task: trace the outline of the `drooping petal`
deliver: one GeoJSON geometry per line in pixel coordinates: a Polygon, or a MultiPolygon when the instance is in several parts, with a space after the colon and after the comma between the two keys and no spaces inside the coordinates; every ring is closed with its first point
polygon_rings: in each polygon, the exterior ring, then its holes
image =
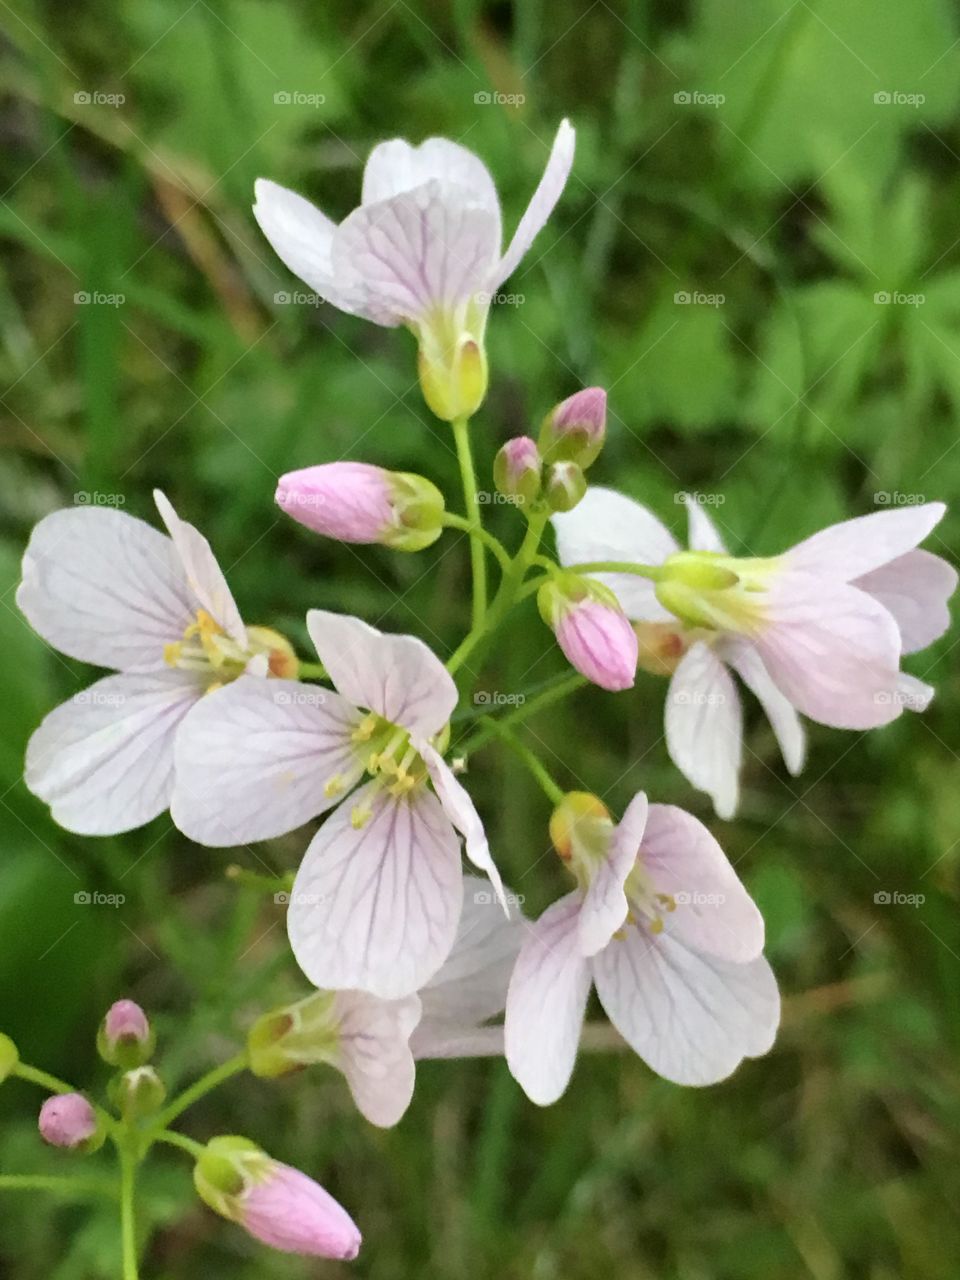
{"type": "Polygon", "coordinates": [[[512,274],[549,218],[565,187],[573,163],[575,146],[575,131],[569,121],[564,119],[558,128],[543,175],[516,229],[509,245],[497,267],[492,286],[493,292],[512,274]]]}
{"type": "Polygon", "coordinates": [[[947,508],[941,502],[901,507],[847,520],[820,531],[791,548],[784,556],[790,569],[821,575],[845,582],[858,578],[903,555],[917,546],[941,520],[947,508]]]}
{"type": "Polygon", "coordinates": [[[866,729],[890,722],[902,711],[897,698],[901,635],[893,617],[875,598],[845,583],[790,572],[779,575],[764,597],[765,622],[754,637],[754,643],[771,678],[797,710],[820,723],[840,728],[866,729]]]}
{"type": "Polygon", "coordinates": [[[200,604],[237,644],[245,648],[247,643],[246,630],[223,573],[206,538],[190,524],[180,519],[167,498],[160,490],[154,490],[154,499],[181,561],[188,585],[200,604]]]}
{"type": "Polygon", "coordinates": [[[677,906],[662,915],[665,932],[695,950],[741,964],[755,959],[764,949],[764,923],[760,913],[717,841],[701,822],[677,806],[653,804],[650,809],[640,855],[653,891],[671,897],[677,906]]]}
{"type": "Polygon", "coordinates": [[[288,913],[288,931],[295,958],[306,976],[320,989],[361,989],[390,1000],[415,992],[437,972],[452,948],[461,912],[463,891],[459,841],[437,798],[424,788],[397,799],[372,783],[341,804],[311,842],[296,877],[288,913]],[[369,815],[358,829],[351,816],[369,815]]]}
{"type": "Polygon", "coordinates": [[[901,632],[903,654],[908,654],[922,650],[942,636],[949,629],[950,619],[947,602],[957,588],[958,576],[956,570],[943,558],[921,549],[909,552],[856,579],[852,584],[877,599],[894,617],[901,632]]]}
{"type": "Polygon", "coordinates": [[[688,545],[691,550],[726,553],[727,549],[714,523],[707,513],[703,505],[690,495],[684,495],[688,519],[688,545]]]}
{"type": "Polygon", "coordinates": [[[335,305],[341,305],[331,295],[335,292],[332,277],[331,251],[336,225],[313,204],[296,193],[262,177],[255,182],[254,217],[276,253],[293,274],[335,305]]]}
{"type": "Polygon", "coordinates": [[[578,929],[580,951],[583,956],[592,956],[605,946],[627,918],[629,906],[624,887],[628,876],[636,863],[647,819],[648,805],[646,794],[640,791],[630,802],[621,821],[612,833],[605,858],[594,872],[581,906],[578,929]]]}
{"type": "Polygon", "coordinates": [[[496,215],[499,235],[500,204],[493,180],[483,161],[466,148],[445,138],[431,137],[415,147],[399,137],[379,144],[371,151],[363,171],[362,205],[377,204],[435,179],[441,184],[469,194],[471,202],[480,205],[496,215]]]}
{"type": "Polygon", "coordinates": [[[170,812],[175,824],[191,839],[210,847],[228,847],[283,835],[333,807],[360,780],[365,768],[350,736],[362,717],[350,703],[333,691],[295,681],[245,675],[203,698],[180,728],[175,751],[177,778],[170,812]]]}
{"type": "Polygon", "coordinates": [[[491,270],[499,249],[499,218],[489,209],[473,201],[468,189],[448,187],[433,179],[423,185],[380,202],[355,209],[339,227],[333,241],[333,267],[335,280],[346,276],[362,301],[362,314],[383,325],[416,324],[465,305],[488,292],[491,270]]]}
{"type": "Polygon", "coordinates": [[[742,965],[698,954],[665,933],[656,937],[631,926],[622,940],[615,940],[592,961],[594,979],[601,1002],[613,1025],[641,1058],[658,1074],[680,1085],[709,1085],[728,1077],[745,1057],[761,1056],[771,1048],[779,1021],[779,995],[772,971],[763,957],[742,965]]]}
{"type": "Polygon", "coordinates": [[[380,1127],[390,1127],[399,1122],[411,1102],[415,1081],[415,1064],[409,1041],[421,1018],[420,1000],[414,994],[395,1000],[383,1000],[362,991],[338,991],[335,998],[334,1013],[339,1025],[339,1043],[337,1062],[347,1081],[358,1109],[369,1122],[380,1127]]]}
{"type": "Polygon", "coordinates": [[[319,610],[309,610],[307,617],[308,630],[322,662],[339,692],[357,706],[366,708],[422,739],[430,738],[446,725],[457,703],[457,693],[454,681],[436,655],[420,640],[412,636],[386,634],[355,617],[319,610]]]}
{"type": "Polygon", "coordinates": [[[126,671],[164,668],[164,645],[179,639],[195,611],[172,541],[142,520],[111,509],[87,507],[53,512],[34,528],[23,558],[23,577],[16,596],[18,606],[41,637],[63,653],[85,662],[126,671]]]}
{"type": "Polygon", "coordinates": [[[54,819],[68,830],[85,835],[111,835],[131,830],[150,821],[169,806],[173,787],[175,734],[185,716],[202,696],[202,688],[188,672],[166,670],[157,672],[106,676],[47,715],[29,741],[26,755],[25,782],[31,791],[50,806],[54,819]]]}
{"type": "MultiPolygon", "coordinates": [[[[559,561],[565,566],[603,561],[625,562],[657,565],[679,550],[677,543],[665,526],[646,508],[614,490],[591,486],[582,500],[572,511],[555,515],[552,520],[556,535],[559,561]]],[[[673,620],[673,616],[656,601],[652,582],[635,575],[599,572],[595,577],[614,591],[628,617],[636,621],[656,621],[673,620]]]]}
{"type": "Polygon", "coordinates": [[[777,739],[788,771],[795,776],[801,772],[804,764],[806,748],[806,734],[801,720],[794,707],[775,685],[753,645],[736,637],[725,637],[717,651],[724,661],[732,666],[760,703],[777,739]]]}
{"type": "Polygon", "coordinates": [[[528,931],[508,987],[505,1026],[505,1054],[510,1071],[532,1101],[540,1105],[550,1105],[564,1093],[573,1071],[591,981],[590,962],[581,957],[578,938],[579,894],[571,894],[551,905],[528,931]]]}
{"type": "Polygon", "coordinates": [[[665,731],[668,751],[672,760],[694,786],[710,795],[717,815],[728,820],[736,811],[739,794],[739,774],[742,750],[742,714],[738,692],[728,671],[709,645],[698,640],[685,654],[674,673],[668,690],[665,717],[665,731]]]}
{"type": "Polygon", "coordinates": [[[505,911],[507,906],[502,880],[490,851],[483,824],[469,794],[435,748],[425,741],[417,741],[416,745],[429,773],[439,800],[448,818],[464,838],[466,855],[474,866],[486,873],[505,911]]]}

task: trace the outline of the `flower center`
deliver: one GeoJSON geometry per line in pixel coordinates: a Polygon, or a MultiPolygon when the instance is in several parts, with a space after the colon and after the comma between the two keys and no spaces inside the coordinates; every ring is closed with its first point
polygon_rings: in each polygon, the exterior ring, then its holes
{"type": "Polygon", "coordinates": [[[656,935],[664,930],[664,916],[676,910],[677,903],[673,895],[660,893],[655,890],[648,872],[639,856],[629,875],[624,888],[630,907],[627,924],[645,925],[651,933],[656,935]]]}
{"type": "MultiPolygon", "coordinates": [[[[374,713],[370,713],[364,717],[353,731],[351,737],[356,752],[366,771],[379,787],[385,789],[392,797],[400,798],[409,794],[428,779],[426,767],[416,749],[410,745],[409,733],[374,713]]],[[[351,815],[352,825],[359,830],[369,819],[372,812],[367,805],[355,805],[351,815]]],[[[325,789],[328,796],[337,795],[343,788],[342,780],[336,777],[327,782],[325,789]]]]}
{"type": "Polygon", "coordinates": [[[688,627],[747,633],[755,632],[763,621],[763,596],[779,566],[779,559],[738,558],[711,552],[685,552],[674,553],[664,561],[654,589],[659,602],[688,627]]]}
{"type": "Polygon", "coordinates": [[[285,637],[268,627],[247,627],[247,647],[243,647],[233,640],[207,611],[201,608],[197,610],[195,618],[186,628],[181,639],[164,645],[164,661],[171,667],[197,673],[207,679],[206,691],[210,692],[235,679],[246,671],[249,663],[258,656],[265,659],[264,674],[269,676],[295,678],[299,664],[293,649],[285,637]]]}

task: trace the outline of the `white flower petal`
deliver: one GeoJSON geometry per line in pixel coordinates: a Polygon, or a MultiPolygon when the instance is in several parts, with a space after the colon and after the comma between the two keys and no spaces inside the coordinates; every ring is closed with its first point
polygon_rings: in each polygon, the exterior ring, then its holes
{"type": "Polygon", "coordinates": [[[237,644],[245,648],[247,643],[246,630],[226,581],[207,539],[190,524],[180,519],[164,494],[159,490],[154,490],[154,499],[182,563],[187,582],[200,604],[237,644]]]}
{"type": "Polygon", "coordinates": [[[929,503],[919,506],[905,507],[879,512],[838,523],[818,532],[790,549],[784,556],[791,570],[808,572],[848,582],[874,570],[916,547],[941,520],[947,508],[941,503],[929,503]]]}
{"type": "Polygon", "coordinates": [[[543,175],[497,268],[492,288],[494,292],[514,271],[549,218],[565,187],[573,163],[575,147],[575,131],[566,118],[558,128],[543,175]]]}
{"type": "Polygon", "coordinates": [[[627,918],[629,904],[624,888],[628,876],[636,863],[647,819],[648,805],[646,794],[639,792],[630,802],[621,821],[612,833],[606,856],[595,871],[583,900],[579,916],[578,935],[581,954],[590,957],[604,947],[627,918]]]}
{"type": "Polygon", "coordinates": [[[665,717],[665,731],[668,751],[672,760],[694,786],[710,795],[717,815],[728,820],[736,812],[739,793],[739,774],[742,750],[742,714],[739,697],[732,678],[710,646],[699,641],[692,645],[676,668],[668,689],[665,717]]]}
{"type": "Polygon", "coordinates": [[[717,653],[733,668],[760,703],[778,741],[788,771],[795,777],[802,771],[806,750],[806,733],[801,720],[794,707],[772,681],[757,651],[750,643],[734,637],[723,639],[717,653]]]}
{"type": "Polygon", "coordinates": [[[171,809],[172,820],[189,838],[210,847],[228,847],[283,835],[333,807],[361,778],[365,770],[350,735],[362,716],[344,698],[332,691],[294,681],[247,675],[203,697],[183,724],[176,743],[177,778],[171,809]]]}
{"type": "Polygon", "coordinates": [[[491,853],[482,821],[468,793],[438,752],[428,742],[420,741],[414,743],[426,765],[438,797],[447,816],[465,840],[465,852],[470,862],[489,877],[505,913],[509,914],[502,880],[491,853]]]}
{"type": "Polygon", "coordinates": [[[80,508],[55,512],[41,520],[33,531],[23,558],[23,578],[17,593],[17,604],[39,635],[62,652],[87,663],[123,670],[164,669],[164,645],[180,638],[193,616],[194,606],[171,540],[139,519],[107,508],[80,508]]]}
{"type": "Polygon", "coordinates": [[[856,579],[852,585],[876,598],[895,618],[901,633],[903,652],[908,654],[922,650],[942,636],[951,625],[947,602],[957,588],[958,576],[956,571],[947,561],[925,550],[917,549],[909,552],[856,579]]]}
{"type": "Polygon", "coordinates": [[[579,894],[570,894],[552,905],[528,931],[508,988],[505,1025],[505,1054],[510,1071],[532,1101],[540,1105],[550,1105],[564,1093],[573,1071],[591,980],[589,964],[580,954],[578,938],[579,894]]]}
{"type": "Polygon", "coordinates": [[[85,835],[112,835],[131,830],[153,819],[169,805],[173,783],[175,734],[184,716],[202,695],[202,688],[188,673],[170,670],[148,673],[106,676],[47,715],[27,744],[25,780],[29,790],[50,805],[54,819],[66,829],[85,835]]]}
{"type": "Polygon", "coordinates": [[[503,1025],[496,1025],[476,1027],[453,1022],[431,1020],[420,1025],[411,1037],[411,1047],[416,1060],[433,1059],[445,1060],[482,1057],[503,1057],[505,1052],[505,1038],[503,1025]]]}
{"type": "Polygon", "coordinates": [[[296,877],[288,915],[288,930],[295,958],[307,977],[322,989],[355,988],[392,1000],[421,988],[440,968],[453,946],[462,905],[463,892],[459,840],[435,796],[423,789],[398,799],[371,783],[341,804],[311,842],[296,877]],[[369,810],[370,816],[359,830],[352,825],[351,814],[356,810],[369,810]]]}
{"type": "Polygon", "coordinates": [[[406,635],[384,634],[356,617],[319,610],[309,610],[307,617],[308,630],[321,660],[337,690],[355,705],[372,711],[421,739],[432,737],[446,725],[457,703],[457,690],[452,678],[435,654],[419,639],[406,635]]]}
{"type": "MultiPolygon", "coordinates": [[[[614,490],[591,486],[582,500],[572,511],[552,516],[556,536],[559,560],[564,566],[601,561],[610,561],[658,565],[679,550],[678,544],[663,524],[646,508],[614,490]]],[[[595,577],[614,591],[628,617],[636,621],[674,621],[673,616],[655,599],[653,582],[631,574],[599,573],[595,577]]]]}
{"type": "Polygon", "coordinates": [[[901,672],[897,682],[897,697],[904,709],[916,712],[922,712],[927,709],[935,694],[935,689],[919,679],[907,673],[901,672]]]}
{"type": "Polygon", "coordinates": [[[684,495],[688,518],[688,545],[691,550],[726,553],[727,549],[715,525],[702,504],[689,495],[684,495]]]}
{"type": "Polygon", "coordinates": [[[717,841],[705,826],[690,814],[676,806],[653,804],[650,809],[640,855],[654,892],[671,896],[676,902],[675,910],[663,913],[664,929],[670,936],[701,952],[741,964],[755,959],[764,949],[764,923],[760,913],[717,841]]]}
{"type": "Polygon", "coordinates": [[[290,271],[325,298],[330,298],[332,283],[331,248],[336,225],[313,204],[296,193],[262,177],[256,181],[253,213],[261,229],[274,250],[290,271]]]}
{"type": "Polygon", "coordinates": [[[616,940],[591,962],[598,995],[613,1025],[641,1058],[660,1075],[680,1085],[709,1085],[729,1076],[744,1058],[763,1055],[772,1045],[780,1018],[779,996],[773,973],[763,956],[743,965],[697,954],[678,940],[662,934],[655,938],[636,928],[629,928],[623,940],[616,940]]]}
{"type": "Polygon", "coordinates": [[[409,1041],[422,1016],[420,1002],[416,994],[395,1000],[385,1000],[361,991],[338,991],[335,997],[334,1013],[339,1025],[339,1044],[336,1063],[346,1078],[358,1109],[369,1122],[380,1127],[390,1127],[398,1123],[410,1104],[415,1085],[415,1064],[409,1041]]]}
{"type": "Polygon", "coordinates": [[[471,202],[482,206],[496,215],[499,229],[500,205],[494,182],[484,163],[472,152],[457,143],[434,136],[415,146],[399,138],[380,143],[371,151],[364,169],[362,195],[362,205],[376,204],[423,185],[432,179],[469,193],[471,202]]]}

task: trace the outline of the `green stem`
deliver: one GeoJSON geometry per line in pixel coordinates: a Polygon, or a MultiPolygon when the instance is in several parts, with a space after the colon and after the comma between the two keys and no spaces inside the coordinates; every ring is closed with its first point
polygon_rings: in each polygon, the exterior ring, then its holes
{"type": "Polygon", "coordinates": [[[489,726],[495,735],[505,743],[523,763],[539,784],[544,792],[554,805],[558,805],[563,799],[565,792],[554,780],[543,764],[506,724],[491,719],[489,726]]]}
{"type": "Polygon", "coordinates": [[[243,1052],[228,1060],[206,1074],[175,1098],[167,1108],[158,1115],[150,1131],[150,1138],[158,1137],[158,1131],[168,1128],[171,1122],[197,1101],[231,1077],[245,1070],[248,1064],[247,1053],[243,1052]]]}
{"type": "Polygon", "coordinates": [[[44,1191],[99,1195],[115,1198],[116,1190],[110,1183],[101,1178],[60,1175],[28,1175],[0,1175],[0,1190],[44,1191]]]}
{"type": "MultiPolygon", "coordinates": [[[[462,480],[467,520],[477,530],[482,529],[482,523],[475,470],[471,450],[467,417],[455,419],[452,426],[462,480]]],[[[471,560],[473,585],[472,626],[475,630],[482,625],[487,606],[486,564],[484,546],[478,537],[471,535],[471,560]]]]}
{"type": "Polygon", "coordinates": [[[202,1144],[174,1131],[165,1131],[156,1135],[155,1140],[178,1148],[184,1151],[196,1160],[205,1153],[205,1148],[202,1144]]]}
{"type": "Polygon", "coordinates": [[[497,735],[498,729],[504,726],[511,727],[583,687],[588,683],[586,679],[578,674],[572,674],[550,688],[514,709],[497,721],[490,719],[464,743],[455,745],[455,753],[467,755],[478,750],[497,735]]]}
{"type": "Polygon", "coordinates": [[[323,664],[314,662],[300,661],[297,674],[299,679],[325,679],[327,674],[323,664]]]}
{"type": "Polygon", "coordinates": [[[12,1074],[23,1080],[37,1085],[53,1093],[64,1094],[79,1092],[75,1087],[49,1074],[22,1062],[18,1062],[14,1068],[12,1074]]]}
{"type": "Polygon", "coordinates": [[[121,1189],[121,1228],[123,1271],[123,1280],[137,1280],[138,1272],[136,1234],[135,1204],[136,1154],[127,1146],[123,1144],[120,1148],[121,1189]]]}
{"type": "Polygon", "coordinates": [[[507,550],[498,539],[478,525],[463,517],[448,512],[444,514],[442,521],[444,526],[461,530],[467,533],[473,538],[478,538],[494,555],[504,572],[508,570],[511,562],[511,558],[507,550]]]}
{"type": "Polygon", "coordinates": [[[584,573],[613,572],[631,574],[646,578],[652,581],[656,581],[663,577],[662,566],[645,565],[629,562],[607,561],[598,561],[564,566],[563,572],[584,573]]]}

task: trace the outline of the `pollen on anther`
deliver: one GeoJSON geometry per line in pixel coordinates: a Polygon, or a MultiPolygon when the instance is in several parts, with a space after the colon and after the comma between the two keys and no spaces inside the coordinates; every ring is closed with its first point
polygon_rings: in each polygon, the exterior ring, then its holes
{"type": "Polygon", "coordinates": [[[342,793],[345,788],[344,783],[340,775],[334,775],[324,784],[324,793],[326,797],[332,798],[342,793]]]}

